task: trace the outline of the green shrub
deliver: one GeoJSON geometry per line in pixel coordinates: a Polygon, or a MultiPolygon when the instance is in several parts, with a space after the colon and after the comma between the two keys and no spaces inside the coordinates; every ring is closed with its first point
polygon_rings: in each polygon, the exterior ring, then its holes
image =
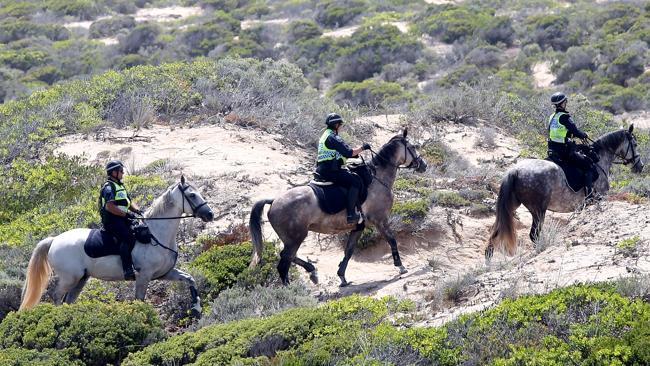
{"type": "Polygon", "coordinates": [[[543,14],[541,15],[532,15],[526,20],[527,30],[527,36],[526,43],[537,43],[542,49],[551,48],[557,51],[566,51],[569,47],[581,45],[582,41],[583,32],[574,25],[566,14],[551,14],[549,15],[543,14]]]}
{"type": "Polygon", "coordinates": [[[276,280],[277,274],[275,267],[277,261],[277,257],[274,246],[270,243],[265,246],[262,258],[264,263],[260,268],[248,269],[252,252],[252,244],[248,242],[236,245],[215,246],[200,255],[191,263],[190,268],[194,269],[206,278],[207,286],[207,299],[211,299],[216,298],[218,294],[224,290],[237,284],[243,287],[253,287],[257,285],[264,285],[276,280]]]}
{"type": "Polygon", "coordinates": [[[399,215],[405,223],[417,222],[426,217],[430,207],[430,200],[426,198],[421,199],[409,200],[405,202],[398,202],[394,203],[392,208],[391,213],[395,215],[399,215]]]}
{"type": "Polygon", "coordinates": [[[117,363],[129,353],[137,350],[149,344],[163,339],[164,333],[154,310],[151,306],[141,302],[112,304],[91,303],[57,306],[43,304],[31,310],[9,314],[0,325],[0,345],[3,349],[22,348],[44,352],[60,351],[60,354],[72,359],[82,360],[87,365],[104,365],[108,363],[117,363]]]}
{"type": "Polygon", "coordinates": [[[45,366],[84,366],[86,364],[80,360],[73,360],[63,351],[51,350],[49,349],[41,351],[21,348],[10,347],[12,348],[3,349],[0,353],[0,364],[5,365],[16,365],[45,366]]]}
{"type": "Polygon", "coordinates": [[[136,27],[135,19],[131,16],[121,16],[117,17],[114,17],[103,19],[98,20],[92,23],[89,28],[89,38],[101,38],[113,36],[117,34],[120,31],[124,29],[130,30],[136,27]]]}
{"type": "Polygon", "coordinates": [[[0,5],[0,18],[18,18],[16,19],[25,18],[29,18],[40,8],[35,4],[27,2],[8,2],[0,5]]]}
{"type": "Polygon", "coordinates": [[[328,91],[328,96],[332,97],[337,103],[358,106],[387,107],[406,104],[410,99],[410,95],[397,83],[379,81],[372,79],[368,79],[361,82],[343,82],[336,85],[328,91]]]}
{"type": "Polygon", "coordinates": [[[34,67],[42,66],[50,61],[50,55],[44,50],[26,48],[28,49],[12,50],[0,50],[0,63],[4,64],[10,67],[24,71],[26,71],[34,67]]]}
{"type": "Polygon", "coordinates": [[[480,68],[497,68],[503,61],[503,53],[498,47],[492,46],[480,46],[475,48],[466,55],[464,61],[468,64],[474,65],[480,68]]]}
{"type": "Polygon", "coordinates": [[[318,2],[315,17],[316,22],[326,27],[331,27],[336,28],[344,26],[367,9],[368,3],[364,0],[327,0],[318,2]]]}
{"type": "Polygon", "coordinates": [[[502,28],[508,29],[507,20],[501,18],[497,19],[493,19],[494,11],[489,9],[483,10],[474,7],[459,5],[461,6],[452,6],[445,5],[441,6],[430,6],[424,16],[418,22],[421,31],[435,37],[439,37],[443,42],[452,43],[462,40],[475,34],[480,29],[485,29],[486,35],[490,40],[495,41],[504,40],[502,28]]]}
{"type": "Polygon", "coordinates": [[[42,36],[54,41],[65,40],[70,37],[70,31],[61,25],[39,24],[25,20],[19,20],[7,19],[0,22],[0,43],[7,43],[30,37],[37,37],[42,36]]]}
{"type": "Polygon", "coordinates": [[[101,4],[91,0],[47,0],[44,5],[44,9],[50,10],[61,15],[69,15],[78,17],[85,20],[91,20],[103,11],[103,7],[101,4]]]}
{"type": "Polygon", "coordinates": [[[28,80],[36,80],[41,81],[50,85],[63,78],[63,74],[59,70],[59,69],[53,66],[44,66],[42,67],[36,68],[29,71],[25,78],[28,80]]]}
{"type": "Polygon", "coordinates": [[[393,298],[375,299],[355,295],[315,308],[306,308],[292,309],[267,318],[242,320],[225,324],[209,326],[193,333],[186,333],[148,347],[141,352],[130,354],[123,365],[136,365],[149,364],[153,365],[194,363],[203,365],[214,364],[233,364],[237,363],[252,364],[268,362],[280,352],[283,359],[303,360],[301,364],[321,364],[346,354],[352,345],[350,340],[363,329],[370,329],[380,323],[389,316],[406,309],[402,303],[393,298]]]}
{"type": "Polygon", "coordinates": [[[288,32],[289,40],[291,43],[319,37],[322,35],[322,31],[318,25],[314,21],[308,20],[299,20],[290,22],[288,32]]]}
{"type": "Polygon", "coordinates": [[[265,287],[257,285],[251,289],[247,289],[237,286],[222,291],[214,301],[210,305],[210,314],[204,317],[201,321],[201,325],[211,325],[217,323],[222,323],[251,318],[260,317],[266,317],[294,307],[313,307],[318,303],[301,281],[293,281],[289,286],[277,286],[265,287]]]}
{"type": "Polygon", "coordinates": [[[457,192],[453,191],[436,191],[433,196],[433,200],[437,205],[445,207],[452,207],[457,208],[470,205],[470,201],[463,197],[457,192]]]}
{"type": "Polygon", "coordinates": [[[340,51],[342,55],[337,62],[333,75],[334,81],[362,81],[376,74],[380,73],[384,65],[400,61],[415,63],[420,56],[422,48],[422,43],[412,35],[404,34],[395,26],[388,24],[382,25],[362,26],[352,34],[349,45],[340,51]]]}
{"type": "Polygon", "coordinates": [[[156,45],[157,37],[161,34],[161,29],[159,25],[154,23],[145,23],[137,26],[130,31],[128,35],[121,39],[120,38],[119,44],[120,48],[123,52],[128,54],[132,53],[136,53],[141,49],[142,49],[156,45]]]}

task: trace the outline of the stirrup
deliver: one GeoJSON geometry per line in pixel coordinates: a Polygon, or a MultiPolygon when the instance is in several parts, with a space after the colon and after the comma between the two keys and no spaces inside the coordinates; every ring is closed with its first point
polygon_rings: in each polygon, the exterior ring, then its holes
{"type": "Polygon", "coordinates": [[[363,221],[363,217],[357,212],[355,212],[355,213],[351,215],[347,215],[347,223],[350,224],[359,224],[363,221]]]}

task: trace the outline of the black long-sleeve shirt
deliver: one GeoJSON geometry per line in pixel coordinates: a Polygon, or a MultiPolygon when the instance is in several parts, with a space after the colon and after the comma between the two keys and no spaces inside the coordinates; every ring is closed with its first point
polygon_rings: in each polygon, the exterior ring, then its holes
{"type": "MultiPolygon", "coordinates": [[[[339,153],[345,158],[349,158],[353,157],[353,151],[345,141],[336,133],[329,135],[325,141],[325,145],[327,148],[335,150],[339,153]]],[[[316,171],[320,173],[321,172],[330,171],[339,169],[343,164],[343,159],[334,159],[318,163],[316,171]]]]}

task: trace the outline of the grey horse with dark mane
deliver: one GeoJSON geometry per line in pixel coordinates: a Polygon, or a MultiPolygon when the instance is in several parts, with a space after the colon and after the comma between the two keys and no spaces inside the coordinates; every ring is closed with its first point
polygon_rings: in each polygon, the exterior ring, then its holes
{"type": "MultiPolygon", "coordinates": [[[[509,255],[514,255],[517,248],[517,241],[514,225],[514,211],[522,204],[530,211],[533,221],[529,236],[532,241],[536,242],[544,221],[546,210],[557,212],[571,212],[584,205],[585,195],[584,188],[576,193],[568,186],[564,172],[558,165],[550,161],[537,159],[527,159],[519,162],[507,172],[501,183],[496,206],[496,220],[493,226],[485,252],[486,261],[490,260],[494,250],[504,251],[509,255]]],[[[632,172],[641,173],[644,164],[636,150],[637,144],[633,131],[633,124],[628,129],[607,133],[594,142],[592,146],[600,158],[597,168],[600,174],[594,185],[594,190],[600,194],[606,193],[609,189],[609,174],[611,166],[618,157],[624,165],[632,164],[632,172]]]]}
{"type": "MultiPolygon", "coordinates": [[[[344,257],[337,273],[341,280],[341,286],[346,286],[345,271],[358,240],[362,233],[364,225],[347,224],[345,210],[333,215],[327,214],[321,210],[313,190],[308,186],[300,186],[289,190],[274,199],[266,199],[256,202],[251,210],[250,221],[250,232],[254,246],[254,250],[250,266],[254,267],[259,263],[263,248],[261,226],[261,217],[265,205],[272,204],[267,214],[270,223],[284,245],[277,268],[284,285],[289,283],[288,271],[292,262],[302,267],[310,274],[310,278],[314,283],[318,282],[316,268],[310,263],[296,256],[300,246],[307,236],[309,231],[330,234],[350,232],[346,245],[344,257]]],[[[407,138],[406,128],[402,134],[398,134],[385,144],[373,158],[370,166],[374,173],[373,180],[368,189],[368,195],[362,207],[366,223],[375,227],[388,242],[391,248],[394,265],[403,273],[408,272],[402,264],[397,246],[397,242],[389,226],[388,221],[394,198],[392,189],[399,167],[413,168],[417,172],[425,172],[427,165],[407,138]]]]}

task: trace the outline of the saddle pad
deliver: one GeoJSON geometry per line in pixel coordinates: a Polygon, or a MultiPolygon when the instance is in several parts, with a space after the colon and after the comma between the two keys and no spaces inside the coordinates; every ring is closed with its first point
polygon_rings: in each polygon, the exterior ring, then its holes
{"type": "Polygon", "coordinates": [[[84,249],[87,255],[92,258],[97,258],[112,255],[119,255],[119,247],[111,234],[104,230],[92,229],[84,245],[84,249]]]}
{"type": "MultiPolygon", "coordinates": [[[[585,171],[561,160],[551,159],[546,159],[558,165],[563,171],[565,175],[567,184],[575,193],[581,190],[585,187],[585,171]]],[[[595,182],[598,178],[598,172],[594,170],[593,174],[593,181],[595,182]]]]}
{"type": "Polygon", "coordinates": [[[347,195],[347,191],[341,187],[332,185],[326,186],[317,185],[310,182],[309,184],[317,198],[320,207],[322,211],[328,214],[335,214],[346,208],[347,195]]]}

